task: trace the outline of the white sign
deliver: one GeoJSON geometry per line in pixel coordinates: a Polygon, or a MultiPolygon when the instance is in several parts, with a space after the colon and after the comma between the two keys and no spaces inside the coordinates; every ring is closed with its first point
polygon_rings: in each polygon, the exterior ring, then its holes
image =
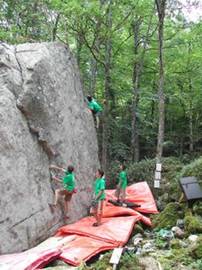
{"type": "Polygon", "coordinates": [[[157,171],[161,172],[162,168],[162,164],[161,163],[157,163],[156,166],[156,171],[157,171]]]}
{"type": "Polygon", "coordinates": [[[158,180],[154,180],[154,188],[160,188],[160,181],[158,180]]]}
{"type": "Polygon", "coordinates": [[[123,250],[123,248],[115,248],[113,251],[110,261],[111,264],[118,264],[123,250]]]}
{"type": "Polygon", "coordinates": [[[161,178],[161,172],[155,171],[155,178],[156,180],[160,180],[161,178]]]}

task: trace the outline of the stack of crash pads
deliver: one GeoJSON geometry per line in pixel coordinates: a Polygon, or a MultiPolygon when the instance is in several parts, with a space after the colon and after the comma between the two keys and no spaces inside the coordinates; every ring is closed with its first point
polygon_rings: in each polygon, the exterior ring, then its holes
{"type": "Polygon", "coordinates": [[[153,214],[158,213],[155,202],[149,187],[146,182],[140,182],[127,187],[126,197],[127,201],[140,205],[140,207],[134,209],[116,206],[115,206],[108,201],[111,199],[115,199],[114,190],[106,190],[107,196],[103,211],[103,216],[102,225],[98,227],[93,227],[94,219],[93,217],[86,217],[76,222],[76,223],[67,225],[60,228],[54,237],[51,237],[39,245],[34,248],[22,253],[0,256],[0,270],[32,270],[41,269],[51,261],[56,259],[60,259],[72,265],[76,266],[80,265],[80,263],[88,260],[95,255],[103,251],[113,249],[125,245],[128,240],[136,222],[141,221],[151,227],[151,220],[143,214],[153,214]]]}

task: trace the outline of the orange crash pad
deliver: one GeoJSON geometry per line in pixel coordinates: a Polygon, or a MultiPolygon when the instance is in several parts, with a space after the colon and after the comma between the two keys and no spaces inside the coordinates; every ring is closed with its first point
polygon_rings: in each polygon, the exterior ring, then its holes
{"type": "Polygon", "coordinates": [[[102,220],[102,224],[98,227],[94,227],[92,226],[95,221],[96,220],[92,217],[86,217],[80,220],[73,224],[71,224],[61,227],[58,231],[57,235],[74,234],[84,236],[86,236],[103,241],[114,244],[122,245],[126,243],[127,242],[132,231],[135,223],[136,222],[136,218],[132,216],[125,216],[125,217],[103,218],[102,220]]]}
{"type": "Polygon", "coordinates": [[[76,236],[76,239],[71,242],[62,248],[62,252],[59,257],[59,258],[67,263],[72,264],[70,265],[78,266],[83,262],[88,260],[95,255],[103,251],[113,249],[118,246],[118,245],[102,241],[87,237],[81,236],[76,236]]]}
{"type": "MultiPolygon", "coordinates": [[[[148,214],[153,214],[158,213],[158,212],[155,201],[152,194],[147,182],[139,182],[127,187],[126,192],[126,199],[128,202],[132,202],[141,205],[141,207],[139,207],[135,208],[136,211],[148,214]]],[[[115,190],[106,190],[107,198],[107,200],[111,199],[114,200],[116,199],[115,194],[115,190]]]]}
{"type": "Polygon", "coordinates": [[[105,218],[109,217],[126,216],[134,216],[136,220],[137,221],[135,222],[140,221],[144,223],[149,226],[153,225],[152,224],[150,218],[145,216],[142,214],[133,209],[124,207],[116,206],[108,202],[105,202],[103,209],[103,217],[105,218]]]}

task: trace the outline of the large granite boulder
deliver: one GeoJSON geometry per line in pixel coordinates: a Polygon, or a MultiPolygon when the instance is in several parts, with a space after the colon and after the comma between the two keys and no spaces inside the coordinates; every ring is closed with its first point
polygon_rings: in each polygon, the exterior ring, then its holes
{"type": "Polygon", "coordinates": [[[92,183],[95,171],[99,164],[96,133],[94,127],[92,116],[86,107],[82,90],[78,69],[73,56],[67,47],[58,43],[43,43],[39,44],[25,44],[14,46],[10,46],[0,43],[0,178],[0,254],[25,250],[46,238],[64,223],[62,216],[62,206],[53,215],[47,204],[52,202],[56,185],[50,176],[49,165],[53,163],[65,167],[69,164],[74,164],[78,193],[73,196],[70,213],[70,223],[87,214],[91,195],[88,190],[92,183]]]}

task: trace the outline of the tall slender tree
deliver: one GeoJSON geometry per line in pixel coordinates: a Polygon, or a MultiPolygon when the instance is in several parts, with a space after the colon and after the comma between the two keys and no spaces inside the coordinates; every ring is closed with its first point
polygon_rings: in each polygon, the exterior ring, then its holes
{"type": "Polygon", "coordinates": [[[165,122],[165,104],[164,83],[164,67],[163,50],[164,30],[164,24],[166,5],[166,0],[155,0],[158,16],[158,34],[159,54],[159,84],[158,88],[159,108],[159,121],[158,128],[157,149],[157,161],[160,161],[162,157],[163,149],[164,136],[165,122]]]}

